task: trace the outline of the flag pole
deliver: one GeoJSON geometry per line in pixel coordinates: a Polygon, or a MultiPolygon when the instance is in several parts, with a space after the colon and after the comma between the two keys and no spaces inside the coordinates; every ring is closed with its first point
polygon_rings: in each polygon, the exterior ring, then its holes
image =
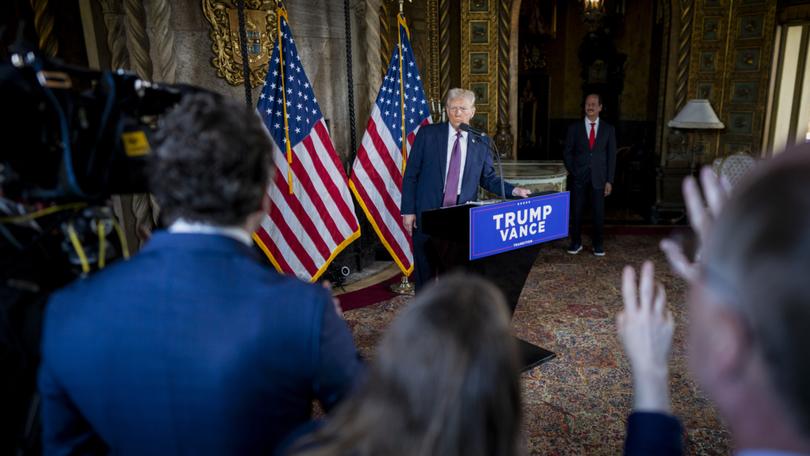
{"type": "MultiPolygon", "coordinates": [[[[399,67],[400,92],[401,124],[402,144],[401,148],[402,156],[402,172],[404,175],[407,161],[407,141],[405,117],[406,113],[405,106],[405,97],[403,73],[403,67],[401,32],[400,27],[404,28],[409,39],[409,32],[404,15],[404,0],[399,0],[399,12],[397,16],[398,28],[397,26],[398,45],[399,67]]],[[[392,292],[403,295],[415,295],[415,287],[413,283],[409,282],[408,276],[403,273],[400,283],[391,285],[390,288],[392,292]]]]}
{"type": "Polygon", "coordinates": [[[281,22],[283,17],[285,21],[288,21],[287,11],[282,2],[278,0],[277,5],[277,39],[279,50],[279,66],[281,77],[282,104],[284,125],[286,154],[288,165],[288,186],[289,194],[293,194],[292,159],[292,154],[289,133],[289,124],[286,106],[286,93],[284,67],[283,38],[281,28],[281,22]]]}
{"type": "Polygon", "coordinates": [[[405,97],[403,73],[402,40],[401,42],[401,28],[405,28],[406,34],[409,34],[403,11],[403,0],[400,0],[400,11],[397,16],[398,26],[397,30],[398,40],[399,72],[400,96],[401,131],[402,172],[404,174],[407,161],[407,140],[405,116],[406,115],[405,104],[405,97]]]}

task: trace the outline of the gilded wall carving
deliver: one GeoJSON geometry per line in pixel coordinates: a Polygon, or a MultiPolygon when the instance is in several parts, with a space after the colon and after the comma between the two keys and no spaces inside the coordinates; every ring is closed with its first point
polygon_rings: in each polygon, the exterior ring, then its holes
{"type": "Polygon", "coordinates": [[[689,75],[688,98],[708,98],[726,128],[718,134],[706,134],[701,136],[706,145],[703,150],[702,161],[707,164],[717,157],[724,157],[740,151],[758,156],[761,147],[768,93],[768,82],[770,75],[770,60],[773,52],[776,9],[776,2],[765,0],[695,0],[689,75]]]}
{"type": "Polygon", "coordinates": [[[499,60],[499,23],[498,19],[500,5],[498,0],[463,0],[461,6],[461,86],[476,92],[476,113],[471,123],[474,127],[486,131],[490,136],[495,136],[498,120],[500,95],[498,88],[499,60]]]}
{"type": "MultiPolygon", "coordinates": [[[[224,78],[230,85],[241,85],[244,81],[244,77],[239,34],[239,22],[236,2],[232,0],[202,0],[202,8],[206,18],[210,24],[211,49],[214,55],[210,63],[216,68],[218,76],[224,78]]],[[[276,5],[274,1],[264,0],[245,0],[245,16],[251,87],[256,87],[264,82],[267,73],[269,60],[275,38],[277,26],[276,5]]]]}

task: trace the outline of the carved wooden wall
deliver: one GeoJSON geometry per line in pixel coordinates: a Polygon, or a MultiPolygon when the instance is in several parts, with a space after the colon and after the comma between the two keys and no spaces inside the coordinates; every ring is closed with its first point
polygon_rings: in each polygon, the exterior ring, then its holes
{"type": "Polygon", "coordinates": [[[739,151],[759,156],[762,142],[768,93],[768,88],[773,50],[776,12],[776,2],[767,0],[696,0],[692,25],[692,38],[689,71],[688,98],[708,98],[726,128],[718,135],[703,135],[708,142],[704,148],[703,161],[710,162],[715,158],[729,155],[739,151]]]}

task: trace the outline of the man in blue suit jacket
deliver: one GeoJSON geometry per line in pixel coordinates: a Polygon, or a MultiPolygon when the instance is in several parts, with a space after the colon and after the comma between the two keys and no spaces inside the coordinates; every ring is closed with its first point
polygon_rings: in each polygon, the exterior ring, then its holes
{"type": "Polygon", "coordinates": [[[361,366],[349,331],[325,289],[282,276],[260,263],[251,246],[251,236],[270,203],[265,190],[272,174],[271,143],[256,113],[241,105],[207,95],[189,95],[163,122],[151,174],[152,189],[171,228],[155,234],[143,250],[129,261],[117,263],[54,294],[46,310],[39,384],[42,401],[43,438],[45,454],[103,453],[132,454],[271,454],[294,429],[310,420],[313,399],[329,410],[351,390],[361,366]]]}
{"type": "MultiPolygon", "coordinates": [[[[448,92],[446,106],[449,122],[423,126],[419,130],[407,161],[402,187],[402,196],[400,209],[405,230],[412,235],[414,254],[414,277],[417,290],[427,283],[434,275],[427,250],[429,237],[421,231],[421,214],[425,211],[477,200],[479,185],[494,194],[501,194],[501,179],[495,171],[489,145],[490,139],[460,130],[461,124],[468,124],[475,112],[475,96],[472,91],[455,88],[448,92]],[[448,190],[448,181],[452,187],[448,190]]],[[[504,182],[505,195],[525,197],[531,194],[529,190],[504,182]]]]}

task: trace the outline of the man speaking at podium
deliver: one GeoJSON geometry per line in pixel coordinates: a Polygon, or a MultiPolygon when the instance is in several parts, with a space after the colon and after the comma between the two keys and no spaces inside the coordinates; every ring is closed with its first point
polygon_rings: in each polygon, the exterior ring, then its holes
{"type": "MultiPolygon", "coordinates": [[[[428,236],[421,231],[421,215],[424,211],[466,203],[477,199],[479,185],[492,193],[500,195],[502,190],[502,180],[495,171],[488,137],[469,129],[469,122],[475,114],[475,94],[469,90],[454,88],[447,93],[446,108],[449,122],[422,126],[417,134],[407,162],[402,187],[402,196],[400,208],[403,224],[407,232],[412,235],[414,254],[414,277],[416,289],[420,289],[436,274],[428,255],[428,236]]],[[[526,197],[532,194],[530,190],[503,182],[504,194],[519,197],[526,197]]]]}

